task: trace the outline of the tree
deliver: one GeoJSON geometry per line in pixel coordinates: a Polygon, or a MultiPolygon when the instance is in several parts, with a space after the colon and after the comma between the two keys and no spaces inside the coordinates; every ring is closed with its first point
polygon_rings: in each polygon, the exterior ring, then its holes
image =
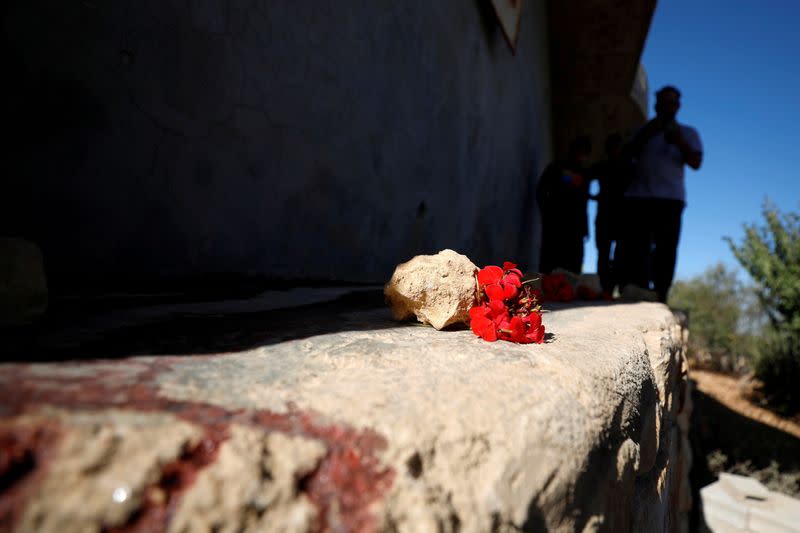
{"type": "Polygon", "coordinates": [[[671,307],[687,312],[690,325],[689,350],[698,360],[709,356],[711,365],[719,369],[729,367],[723,361],[740,356],[750,359],[753,353],[752,334],[753,330],[747,322],[748,315],[752,310],[752,294],[748,288],[742,286],[735,271],[720,263],[710,268],[700,275],[685,281],[677,281],[671,289],[669,302],[671,307]]]}
{"type": "Polygon", "coordinates": [[[800,327],[800,216],[796,213],[783,214],[767,200],[762,209],[766,225],[760,226],[746,224],[744,241],[738,245],[730,238],[726,238],[735,256],[755,282],[758,297],[769,318],[769,329],[760,346],[755,368],[756,373],[779,406],[787,410],[800,410],[800,327]]]}

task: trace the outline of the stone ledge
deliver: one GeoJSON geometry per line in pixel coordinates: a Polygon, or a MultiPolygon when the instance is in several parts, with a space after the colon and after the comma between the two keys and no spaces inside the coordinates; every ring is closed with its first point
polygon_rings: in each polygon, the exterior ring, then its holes
{"type": "Polygon", "coordinates": [[[387,310],[355,310],[338,315],[338,331],[272,343],[237,353],[126,358],[121,360],[49,364],[9,364],[0,366],[0,385],[6,393],[0,437],[11,461],[12,482],[0,497],[0,522],[54,524],[50,530],[135,529],[144,517],[170,531],[185,526],[258,531],[281,525],[281,530],[420,531],[595,531],[677,531],[686,505],[687,448],[679,420],[685,416],[683,332],[667,308],[659,304],[602,304],[555,308],[544,316],[550,339],[543,345],[487,344],[466,331],[435,332],[432,328],[392,323],[387,310]],[[58,490],[48,490],[55,476],[71,476],[86,494],[104,490],[92,513],[76,513],[58,490]],[[165,452],[119,451],[137,435],[156,431],[165,416],[175,421],[173,435],[163,434],[165,452]],[[64,445],[79,435],[95,444],[98,459],[89,467],[75,455],[89,453],[64,445]],[[127,513],[120,513],[119,488],[124,487],[127,513]],[[97,485],[110,471],[117,472],[113,480],[97,485]]]}

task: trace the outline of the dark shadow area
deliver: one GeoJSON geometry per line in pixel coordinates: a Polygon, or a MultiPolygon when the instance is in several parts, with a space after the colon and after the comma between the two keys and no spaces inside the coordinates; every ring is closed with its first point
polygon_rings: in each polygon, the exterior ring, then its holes
{"type": "MultiPolygon", "coordinates": [[[[548,531],[544,516],[536,501],[535,500],[530,503],[527,512],[526,519],[522,526],[522,531],[526,533],[544,533],[548,531]]],[[[499,520],[494,520],[493,523],[492,532],[498,531],[502,531],[500,526],[502,525],[499,520]]]]}
{"type": "Polygon", "coordinates": [[[495,14],[493,6],[489,0],[475,0],[475,4],[478,10],[483,33],[490,51],[490,53],[494,51],[494,44],[496,39],[496,35],[498,31],[497,18],[495,14]]]}
{"type": "MultiPolygon", "coordinates": [[[[393,320],[380,289],[366,289],[347,293],[333,300],[279,309],[251,312],[219,313],[203,310],[203,305],[215,303],[197,295],[144,295],[140,297],[112,297],[105,299],[54,302],[41,322],[33,325],[0,330],[3,348],[0,360],[25,362],[124,357],[140,355],[174,355],[207,354],[243,350],[318,335],[350,330],[362,331],[408,326],[393,320]],[[151,319],[137,319],[135,315],[125,314],[116,324],[110,313],[152,306],[169,305],[202,301],[197,312],[178,313],[151,319]],[[376,311],[367,317],[349,315],[360,311],[376,311]],[[104,321],[100,328],[97,321],[104,321]]],[[[228,294],[226,301],[237,298],[228,294]]]]}
{"type": "Polygon", "coordinates": [[[702,508],[699,489],[717,480],[706,459],[711,452],[718,450],[727,455],[730,465],[750,461],[756,469],[766,468],[773,460],[779,464],[781,471],[800,470],[800,440],[792,435],[742,415],[697,389],[695,384],[693,391],[693,408],[690,433],[693,461],[690,477],[694,505],[691,512],[691,531],[702,531],[702,508]]]}
{"type": "Polygon", "coordinates": [[[639,396],[622,397],[607,427],[621,429],[602,434],[602,442],[590,450],[583,467],[574,484],[571,497],[577,503],[576,530],[581,531],[585,530],[593,516],[604,515],[603,531],[631,531],[633,520],[633,496],[638,491],[652,491],[658,481],[652,478],[652,473],[660,472],[668,458],[666,440],[668,433],[661,434],[662,442],[655,464],[644,478],[635,478],[635,467],[632,461],[625,468],[624,481],[620,482],[618,458],[620,449],[627,438],[639,443],[646,441],[656,442],[657,436],[655,423],[645,426],[651,407],[659,400],[656,384],[648,377],[641,385],[639,396]],[[638,414],[631,418],[631,413],[638,414]]]}
{"type": "MultiPolygon", "coordinates": [[[[304,284],[271,280],[268,284],[256,279],[232,283],[226,277],[192,285],[178,285],[176,292],[164,292],[131,294],[97,292],[76,298],[55,294],[43,319],[32,325],[0,329],[0,361],[32,362],[118,358],[143,355],[196,355],[238,351],[323,334],[357,330],[365,331],[410,326],[393,320],[381,290],[373,285],[360,287],[358,283],[348,283],[346,287],[359,289],[327,301],[260,311],[257,302],[252,304],[253,311],[215,312],[213,306],[238,300],[246,309],[249,300],[267,291],[281,292],[296,289],[335,289],[343,286],[332,282],[311,282],[304,284]],[[183,304],[197,305],[191,310],[178,310],[156,316],[142,316],[139,312],[183,304]],[[361,311],[373,311],[368,317],[354,318],[348,314],[361,311]]],[[[549,302],[544,303],[546,311],[599,306],[612,306],[620,302],[596,301],[574,301],[569,303],[549,302]]],[[[470,329],[465,325],[457,324],[445,329],[450,331],[470,329]]],[[[544,341],[549,344],[557,339],[548,331],[544,341]]]]}

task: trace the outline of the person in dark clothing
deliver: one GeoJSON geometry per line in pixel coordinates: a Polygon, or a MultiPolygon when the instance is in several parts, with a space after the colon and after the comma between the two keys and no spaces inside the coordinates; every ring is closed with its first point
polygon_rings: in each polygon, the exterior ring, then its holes
{"type": "Polygon", "coordinates": [[[635,161],[635,175],[625,194],[625,210],[630,222],[626,224],[624,278],[620,283],[628,283],[646,290],[653,288],[659,301],[665,302],[674,276],[681,225],[681,221],[686,199],[684,172],[685,165],[697,171],[702,164],[703,150],[699,133],[690,126],[677,122],[676,118],[680,105],[681,93],[676,87],[666,86],[656,93],[656,116],[638,131],[624,149],[635,161]]]}
{"type": "Polygon", "coordinates": [[[584,240],[588,234],[587,209],[589,186],[587,163],[591,150],[591,142],[589,137],[581,136],[571,142],[566,160],[553,162],[546,168],[541,177],[537,189],[537,199],[542,219],[542,243],[539,271],[547,273],[560,268],[579,274],[582,268],[584,240]]]}
{"type": "Polygon", "coordinates": [[[598,163],[592,168],[591,179],[597,179],[599,183],[599,191],[597,195],[589,197],[597,201],[597,212],[595,220],[595,241],[598,255],[597,262],[597,271],[603,291],[608,294],[612,294],[617,282],[615,259],[619,245],[620,220],[622,216],[624,193],[632,178],[630,162],[625,159],[622,152],[623,138],[620,134],[615,133],[608,136],[605,142],[606,159],[598,163]],[[616,248],[612,257],[612,244],[616,248]]]}

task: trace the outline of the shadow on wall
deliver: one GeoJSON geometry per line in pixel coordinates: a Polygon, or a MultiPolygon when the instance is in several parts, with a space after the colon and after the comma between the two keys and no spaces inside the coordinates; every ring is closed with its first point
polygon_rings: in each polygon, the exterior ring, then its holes
{"type": "Polygon", "coordinates": [[[456,247],[481,262],[508,259],[533,266],[517,249],[519,212],[533,146],[546,151],[550,139],[545,10],[541,3],[523,12],[524,37],[514,57],[505,43],[490,0],[384,5],[266,2],[260,7],[214,3],[190,10],[185,3],[149,2],[134,9],[124,3],[59,3],[54,0],[12,1],[2,8],[2,56],[7,77],[7,129],[13,132],[5,182],[0,189],[0,234],[33,240],[43,250],[51,288],[90,291],[101,284],[121,292],[152,278],[227,272],[299,279],[382,281],[396,264],[418,253],[456,247]],[[509,197],[516,199],[513,212],[491,219],[509,197]],[[496,194],[472,193],[492,188],[496,194]]]}

